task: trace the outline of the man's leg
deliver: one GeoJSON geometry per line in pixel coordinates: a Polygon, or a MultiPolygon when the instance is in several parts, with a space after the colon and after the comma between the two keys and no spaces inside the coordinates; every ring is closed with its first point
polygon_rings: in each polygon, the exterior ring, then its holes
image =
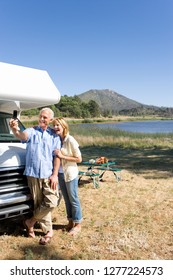
{"type": "Polygon", "coordinates": [[[30,188],[31,192],[34,202],[34,213],[33,217],[30,218],[32,219],[27,219],[25,222],[25,226],[27,229],[28,235],[35,238],[34,234],[30,234],[28,233],[33,233],[34,231],[33,227],[37,220],[39,222],[42,229],[45,234],[49,233],[49,237],[53,235],[51,213],[53,210],[57,205],[58,196],[56,191],[55,191],[50,188],[50,184],[48,179],[40,179],[32,177],[28,177],[28,185],[30,188]]]}
{"type": "Polygon", "coordinates": [[[47,232],[52,232],[52,219],[51,214],[54,209],[57,205],[58,197],[57,191],[50,188],[50,183],[48,179],[42,179],[42,193],[43,197],[42,198],[42,202],[40,206],[36,210],[34,216],[40,223],[42,229],[45,234],[49,233],[47,232]]]}
{"type": "MultiPolygon", "coordinates": [[[[30,177],[32,176],[27,176],[27,180],[33,200],[34,204],[34,212],[35,214],[35,210],[40,207],[42,199],[42,185],[39,179],[38,178],[30,177]]],[[[26,229],[28,236],[34,238],[35,236],[34,230],[34,226],[37,220],[35,219],[34,214],[31,218],[24,221],[24,225],[26,229]]]]}

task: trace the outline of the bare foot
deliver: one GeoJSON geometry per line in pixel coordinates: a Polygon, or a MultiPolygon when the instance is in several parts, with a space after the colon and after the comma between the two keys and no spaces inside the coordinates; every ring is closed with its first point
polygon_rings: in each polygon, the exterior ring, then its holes
{"type": "Polygon", "coordinates": [[[48,245],[46,244],[50,243],[52,236],[53,238],[53,233],[54,232],[50,231],[48,232],[47,233],[47,234],[40,238],[39,243],[41,245],[48,245]]]}
{"type": "Polygon", "coordinates": [[[66,225],[64,229],[67,231],[70,231],[74,226],[73,220],[72,222],[71,219],[67,225],[66,225]]]}
{"type": "Polygon", "coordinates": [[[28,237],[35,238],[34,228],[31,226],[30,225],[29,220],[25,220],[24,219],[23,224],[26,230],[27,234],[28,237]]]}
{"type": "Polygon", "coordinates": [[[78,234],[81,230],[81,225],[77,225],[73,227],[68,233],[68,235],[74,236],[78,234]]]}

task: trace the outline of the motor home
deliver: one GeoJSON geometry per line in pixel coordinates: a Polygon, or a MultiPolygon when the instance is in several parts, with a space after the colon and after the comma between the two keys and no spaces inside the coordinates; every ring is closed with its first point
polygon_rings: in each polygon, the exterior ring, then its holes
{"type": "MultiPolygon", "coordinates": [[[[13,134],[9,126],[9,121],[12,117],[14,111],[17,112],[17,118],[20,119],[21,112],[28,109],[44,107],[58,103],[60,99],[60,93],[47,72],[47,71],[0,62],[0,220],[25,215],[32,211],[32,200],[25,176],[23,174],[25,163],[25,154],[26,144],[20,142],[13,134]]],[[[19,126],[22,131],[24,128],[23,124],[19,121],[19,126]]]]}

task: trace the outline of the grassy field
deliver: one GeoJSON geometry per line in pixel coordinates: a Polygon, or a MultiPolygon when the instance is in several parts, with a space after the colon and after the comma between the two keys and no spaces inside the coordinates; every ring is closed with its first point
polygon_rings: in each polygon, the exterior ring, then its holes
{"type": "MultiPolygon", "coordinates": [[[[122,169],[121,174],[121,181],[117,182],[113,173],[106,172],[98,189],[93,188],[93,182],[84,177],[79,186],[79,192],[83,213],[82,231],[79,235],[72,238],[62,231],[63,225],[66,224],[66,217],[64,203],[63,199],[53,213],[54,229],[54,236],[51,242],[48,246],[41,246],[37,244],[41,234],[40,228],[36,228],[36,239],[32,239],[26,238],[23,228],[20,222],[12,221],[4,223],[1,222],[0,229],[0,258],[4,260],[27,260],[31,259],[42,260],[49,260],[53,259],[66,260],[148,260],[173,260],[173,254],[173,154],[172,135],[159,135],[155,136],[132,134],[117,134],[100,131],[90,130],[86,132],[80,129],[80,134],[77,128],[71,128],[71,130],[79,142],[84,160],[104,156],[111,160],[116,160],[118,167],[122,169]]],[[[79,170],[85,170],[85,166],[79,166],[79,170]]]]}

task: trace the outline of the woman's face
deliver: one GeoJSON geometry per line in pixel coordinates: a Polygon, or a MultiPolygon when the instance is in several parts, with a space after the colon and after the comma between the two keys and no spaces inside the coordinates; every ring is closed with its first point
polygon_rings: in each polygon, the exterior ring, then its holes
{"type": "Polygon", "coordinates": [[[63,136],[63,129],[62,125],[58,122],[55,122],[53,127],[55,131],[55,133],[61,136],[63,136]]]}

